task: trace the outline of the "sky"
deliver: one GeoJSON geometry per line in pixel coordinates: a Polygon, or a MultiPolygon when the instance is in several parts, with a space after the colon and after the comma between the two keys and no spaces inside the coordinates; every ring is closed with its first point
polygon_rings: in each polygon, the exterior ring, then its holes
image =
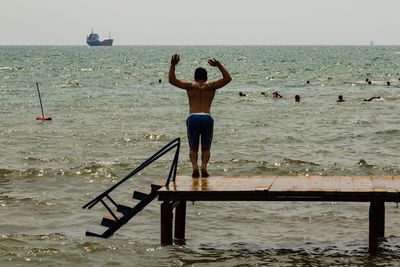
{"type": "Polygon", "coordinates": [[[92,29],[99,34],[101,39],[107,39],[110,32],[115,45],[369,45],[372,40],[377,45],[400,45],[400,0],[200,0],[196,1],[190,0],[0,0],[0,45],[85,45],[86,37],[92,29]]]}

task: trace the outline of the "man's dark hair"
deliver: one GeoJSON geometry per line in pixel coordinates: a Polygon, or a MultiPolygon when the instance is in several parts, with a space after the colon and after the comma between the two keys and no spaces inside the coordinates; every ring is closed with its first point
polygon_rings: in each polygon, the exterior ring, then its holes
{"type": "Polygon", "coordinates": [[[206,81],[207,81],[207,73],[206,69],[200,67],[195,70],[195,72],[194,77],[195,81],[201,81],[199,80],[206,81]]]}

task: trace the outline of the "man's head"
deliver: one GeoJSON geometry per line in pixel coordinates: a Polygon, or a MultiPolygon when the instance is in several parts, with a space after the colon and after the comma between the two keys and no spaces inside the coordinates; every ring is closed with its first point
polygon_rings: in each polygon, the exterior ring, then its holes
{"type": "Polygon", "coordinates": [[[194,78],[196,82],[198,81],[202,81],[206,82],[207,80],[207,71],[203,68],[200,67],[195,70],[194,78]]]}

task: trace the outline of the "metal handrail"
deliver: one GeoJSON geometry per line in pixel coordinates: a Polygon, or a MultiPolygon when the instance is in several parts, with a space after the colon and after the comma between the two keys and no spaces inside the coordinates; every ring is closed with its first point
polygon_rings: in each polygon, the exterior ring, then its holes
{"type": "Polygon", "coordinates": [[[100,202],[107,207],[102,199],[106,197],[111,200],[114,205],[114,201],[110,198],[109,194],[123,183],[136,174],[164,155],[176,147],[176,150],[168,177],[165,185],[168,186],[171,179],[175,181],[177,169],[178,160],[180,147],[180,138],[178,137],[166,145],[149,158],[139,166],[127,175],[117,183],[90,201],[83,206],[82,209],[88,208],[90,209],[94,206],[99,202],[100,202]]]}

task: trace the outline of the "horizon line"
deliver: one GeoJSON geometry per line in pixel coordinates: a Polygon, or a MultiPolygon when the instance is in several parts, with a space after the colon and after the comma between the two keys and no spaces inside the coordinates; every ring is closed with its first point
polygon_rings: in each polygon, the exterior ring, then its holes
{"type": "MultiPolygon", "coordinates": [[[[267,46],[271,46],[269,47],[278,46],[332,46],[349,46],[368,47],[372,47],[395,46],[400,46],[400,44],[376,44],[372,45],[368,44],[117,44],[110,46],[113,47],[136,46],[163,46],[180,47],[210,46],[267,46]]],[[[0,42],[0,46],[57,46],[82,46],[91,47],[86,44],[1,44],[0,42]]]]}

